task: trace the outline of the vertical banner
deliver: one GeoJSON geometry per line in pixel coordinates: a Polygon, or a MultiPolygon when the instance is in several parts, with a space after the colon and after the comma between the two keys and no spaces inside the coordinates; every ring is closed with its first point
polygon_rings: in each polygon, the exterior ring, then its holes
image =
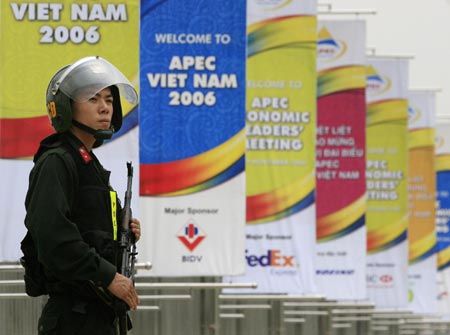
{"type": "Polygon", "coordinates": [[[438,274],[439,291],[438,294],[438,307],[440,313],[450,316],[450,120],[438,120],[436,127],[435,159],[437,199],[436,218],[437,244],[438,274]]]}
{"type": "Polygon", "coordinates": [[[157,276],[188,276],[237,274],[244,272],[245,184],[244,175],[245,127],[246,8],[243,0],[217,3],[213,0],[199,2],[172,0],[163,2],[157,1],[141,1],[141,25],[140,68],[141,100],[139,117],[141,214],[144,221],[149,223],[149,234],[153,239],[146,247],[153,266],[151,274],[157,276]]]}
{"type": "Polygon", "coordinates": [[[316,60],[317,22],[315,14],[316,2],[298,0],[284,1],[249,0],[248,8],[247,112],[246,137],[247,217],[245,258],[247,262],[246,276],[230,280],[252,281],[258,284],[257,292],[278,292],[289,293],[310,292],[314,290],[315,226],[315,180],[314,176],[316,105],[316,60]]]}
{"type": "Polygon", "coordinates": [[[409,106],[408,113],[408,126],[409,134],[408,138],[409,154],[408,186],[409,198],[408,233],[409,255],[409,266],[408,270],[409,284],[409,306],[415,313],[437,313],[437,270],[435,216],[436,176],[435,167],[435,98],[434,93],[421,91],[410,91],[408,95],[409,106]]]}
{"type": "Polygon", "coordinates": [[[366,76],[366,65],[365,21],[319,21],[318,28],[319,36],[317,52],[318,86],[316,161],[316,183],[317,233],[317,281],[319,292],[331,299],[366,299],[366,238],[365,215],[366,206],[365,151],[366,103],[365,99],[366,76]]]}
{"type": "MultiPolygon", "coordinates": [[[[0,39],[1,48],[0,75],[0,182],[2,188],[0,203],[0,261],[17,261],[21,254],[19,246],[25,230],[23,223],[25,214],[23,205],[28,183],[28,175],[32,165],[31,158],[37,149],[40,141],[53,132],[47,113],[45,98],[48,83],[58,69],[83,57],[98,55],[108,60],[120,69],[132,83],[137,84],[139,55],[138,46],[139,7],[136,0],[126,1],[98,1],[94,3],[86,1],[76,1],[46,2],[34,1],[20,2],[3,0],[1,4],[0,39]]],[[[115,139],[104,144],[101,148],[106,153],[108,147],[114,148],[109,151],[123,164],[124,177],[126,172],[125,163],[128,151],[120,151],[112,144],[136,125],[137,108],[128,105],[123,98],[124,125],[120,133],[115,135],[115,139]]],[[[112,172],[112,185],[117,187],[114,181],[122,176],[115,172],[115,162],[102,160],[103,165],[112,172]]]]}
{"type": "Polygon", "coordinates": [[[367,128],[366,132],[367,164],[366,170],[367,192],[367,210],[366,215],[368,256],[367,261],[367,285],[369,298],[379,307],[403,308],[408,306],[408,289],[407,285],[408,253],[407,235],[408,219],[408,144],[407,140],[408,96],[408,67],[407,60],[394,58],[368,58],[366,98],[367,102],[367,128]]]}

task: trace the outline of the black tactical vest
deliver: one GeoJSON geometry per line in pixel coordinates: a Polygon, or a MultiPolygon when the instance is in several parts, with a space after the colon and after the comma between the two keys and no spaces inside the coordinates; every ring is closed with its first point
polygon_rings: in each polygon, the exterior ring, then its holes
{"type": "MultiPolygon", "coordinates": [[[[84,241],[90,246],[94,248],[99,255],[114,265],[119,266],[117,241],[118,227],[120,221],[121,205],[117,194],[109,184],[110,172],[104,169],[94,154],[90,152],[70,133],[50,135],[40,147],[35,157],[35,163],[38,164],[40,157],[53,151],[62,149],[71,155],[63,155],[64,159],[69,161],[66,166],[71,166],[78,182],[75,188],[75,194],[69,219],[76,224],[84,241]]],[[[49,293],[61,293],[69,291],[73,293],[90,296],[92,292],[86,292],[86,283],[75,282],[67,283],[55,282],[52,274],[46,273],[48,289],[49,293]]]]}

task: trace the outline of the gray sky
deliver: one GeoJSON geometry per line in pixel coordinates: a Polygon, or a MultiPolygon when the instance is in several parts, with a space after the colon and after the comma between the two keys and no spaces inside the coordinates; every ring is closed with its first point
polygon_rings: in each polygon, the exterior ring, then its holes
{"type": "MultiPolygon", "coordinates": [[[[412,57],[409,61],[409,89],[440,89],[436,94],[436,114],[450,116],[450,0],[431,0],[427,1],[419,0],[324,0],[319,2],[319,12],[326,11],[329,4],[332,10],[340,11],[345,10],[374,10],[377,14],[369,15],[359,15],[358,18],[366,20],[367,24],[367,47],[375,50],[375,55],[398,56],[412,57]]],[[[355,15],[325,15],[319,14],[319,19],[355,18],[355,15]]]]}

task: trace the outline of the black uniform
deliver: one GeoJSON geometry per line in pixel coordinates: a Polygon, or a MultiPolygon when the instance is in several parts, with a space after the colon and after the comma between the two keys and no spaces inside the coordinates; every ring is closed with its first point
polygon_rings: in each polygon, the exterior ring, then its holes
{"type": "Polygon", "coordinates": [[[50,297],[39,320],[39,334],[62,334],[66,335],[75,334],[115,334],[115,315],[112,308],[102,300],[101,289],[105,291],[113,279],[117,269],[117,225],[119,221],[120,205],[116,193],[109,185],[110,172],[105,170],[92,152],[88,152],[82,143],[70,132],[52,135],[43,140],[34,158],[35,165],[30,174],[29,187],[25,202],[26,212],[25,224],[32,236],[37,248],[39,261],[43,264],[50,297]]]}

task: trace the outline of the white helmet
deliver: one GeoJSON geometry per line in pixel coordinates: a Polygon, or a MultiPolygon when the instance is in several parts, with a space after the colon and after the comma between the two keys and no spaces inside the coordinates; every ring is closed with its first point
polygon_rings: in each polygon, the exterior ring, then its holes
{"type": "Polygon", "coordinates": [[[112,134],[120,129],[122,124],[122,109],[120,100],[120,96],[124,97],[130,104],[136,104],[138,100],[137,92],[127,78],[112,64],[106,60],[98,56],[89,56],[81,59],[70,65],[68,65],[59,70],[51,79],[46,92],[46,103],[52,125],[56,132],[64,132],[68,130],[72,124],[80,128],[93,134],[101,143],[105,139],[111,138],[112,134]],[[100,91],[108,87],[110,88],[113,96],[113,108],[114,112],[112,118],[110,130],[95,130],[79,123],[72,119],[72,112],[71,101],[81,102],[86,102],[100,91]]]}

